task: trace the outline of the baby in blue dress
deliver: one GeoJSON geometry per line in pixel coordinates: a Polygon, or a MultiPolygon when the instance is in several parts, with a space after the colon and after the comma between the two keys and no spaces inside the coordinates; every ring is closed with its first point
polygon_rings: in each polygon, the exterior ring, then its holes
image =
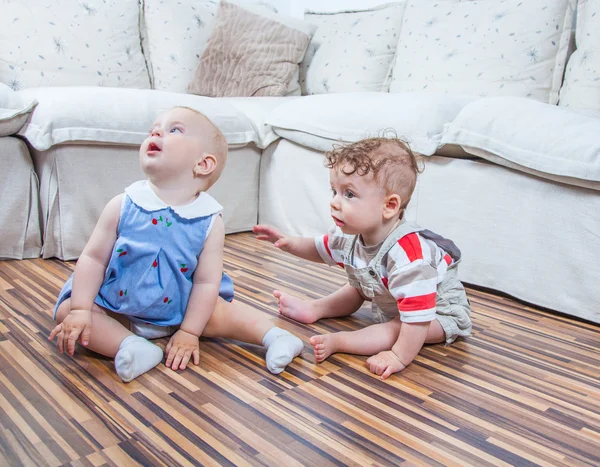
{"type": "Polygon", "coordinates": [[[76,341],[103,356],[114,357],[116,373],[127,383],[159,364],[163,358],[163,350],[148,339],[171,336],[166,348],[166,366],[174,369],[185,369],[191,359],[199,365],[199,336],[229,338],[265,346],[267,368],[274,374],[280,373],[303,348],[302,340],[275,326],[261,312],[233,301],[233,282],[223,271],[224,226],[221,214],[222,208],[206,191],[217,181],[225,165],[227,154],[227,144],[223,135],[204,115],[190,108],[176,107],[158,117],[140,148],[140,164],[148,179],[134,183],[108,203],[78,261],[74,272],[61,291],[54,312],[57,323],[48,339],[57,338],[58,350],[73,355],[76,341]]]}

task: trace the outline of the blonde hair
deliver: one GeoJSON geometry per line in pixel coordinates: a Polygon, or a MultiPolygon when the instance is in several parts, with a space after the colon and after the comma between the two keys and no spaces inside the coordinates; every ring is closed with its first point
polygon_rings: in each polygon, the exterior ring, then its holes
{"type": "Polygon", "coordinates": [[[372,174],[375,182],[384,188],[386,195],[397,194],[401,197],[400,216],[401,218],[411,198],[416,185],[417,175],[423,171],[422,159],[413,153],[407,142],[395,137],[374,137],[365,139],[343,146],[336,146],[325,154],[327,168],[339,170],[346,175],[351,175],[355,173],[360,176],[372,174]]]}
{"type": "Polygon", "coordinates": [[[172,109],[186,109],[204,118],[209,123],[212,128],[212,138],[206,138],[206,152],[214,155],[217,161],[217,167],[212,173],[210,179],[211,186],[219,178],[226,164],[227,159],[228,147],[226,140],[223,134],[215,124],[203,113],[191,107],[185,106],[176,106],[172,109]]]}

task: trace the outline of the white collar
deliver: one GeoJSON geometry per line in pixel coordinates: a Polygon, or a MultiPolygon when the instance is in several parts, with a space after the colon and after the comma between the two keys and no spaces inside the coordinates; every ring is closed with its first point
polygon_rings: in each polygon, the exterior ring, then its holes
{"type": "Polygon", "coordinates": [[[133,183],[125,189],[125,194],[131,199],[133,203],[145,210],[151,212],[170,208],[179,216],[186,219],[193,219],[207,216],[219,213],[224,209],[212,196],[205,192],[201,192],[195,200],[188,204],[181,206],[170,206],[163,202],[156,194],[149,185],[147,180],[142,180],[133,183]]]}

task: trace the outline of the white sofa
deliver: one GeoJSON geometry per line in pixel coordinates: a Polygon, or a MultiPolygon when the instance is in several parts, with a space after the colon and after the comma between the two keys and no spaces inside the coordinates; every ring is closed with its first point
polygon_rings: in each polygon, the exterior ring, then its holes
{"type": "MultiPolygon", "coordinates": [[[[2,54],[7,48],[0,38],[0,80],[14,89],[24,108],[38,102],[18,131],[0,134],[0,164],[20,159],[20,170],[10,168],[13,187],[22,203],[19,224],[7,222],[13,216],[3,206],[1,257],[56,257],[67,260],[78,257],[106,201],[142,176],[137,161],[137,149],[156,114],[174,105],[189,105],[206,113],[223,131],[231,148],[227,169],[211,192],[225,207],[226,233],[250,230],[256,222],[270,223],[293,235],[318,235],[329,227],[329,186],[322,153],[338,141],[352,141],[388,130],[408,139],[416,151],[426,156],[426,164],[407,216],[456,241],[465,254],[460,275],[465,282],[501,291],[540,306],[600,323],[600,264],[597,260],[600,247],[600,92],[600,65],[590,50],[599,43],[600,0],[579,0],[576,52],[571,56],[575,0],[518,0],[468,2],[417,0],[387,5],[367,11],[306,15],[305,20],[319,26],[300,66],[299,82],[289,84],[290,95],[300,86],[304,96],[217,98],[189,95],[184,90],[209,34],[217,7],[213,2],[183,1],[172,11],[160,0],[130,1],[75,5],[77,22],[85,14],[104,23],[102,15],[114,15],[122,33],[116,34],[129,61],[103,59],[102,70],[91,69],[99,57],[84,65],[67,58],[68,42],[52,29],[50,50],[40,51],[26,41],[45,32],[48,10],[35,10],[34,35],[15,30],[9,13],[0,24],[8,33],[21,34],[20,58],[2,54]],[[66,62],[39,69],[52,52],[66,62]],[[27,143],[31,160],[26,159],[23,141],[27,143]],[[36,200],[39,176],[39,215],[36,200]]],[[[85,41],[78,41],[73,52],[77,60],[91,59],[85,41]]],[[[76,20],[51,17],[56,28],[76,20]]],[[[23,2],[42,6],[44,0],[23,2]]]]}

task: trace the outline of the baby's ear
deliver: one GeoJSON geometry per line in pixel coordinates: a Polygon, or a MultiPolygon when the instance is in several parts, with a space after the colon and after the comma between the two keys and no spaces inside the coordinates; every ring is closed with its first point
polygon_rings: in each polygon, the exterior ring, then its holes
{"type": "Polygon", "coordinates": [[[215,156],[211,154],[204,154],[202,158],[196,164],[194,168],[194,174],[198,176],[204,176],[209,174],[213,172],[217,167],[217,160],[215,156]]]}
{"type": "Polygon", "coordinates": [[[388,219],[395,217],[399,213],[402,201],[400,196],[397,194],[392,194],[387,196],[385,201],[384,212],[384,217],[388,219]]]}

